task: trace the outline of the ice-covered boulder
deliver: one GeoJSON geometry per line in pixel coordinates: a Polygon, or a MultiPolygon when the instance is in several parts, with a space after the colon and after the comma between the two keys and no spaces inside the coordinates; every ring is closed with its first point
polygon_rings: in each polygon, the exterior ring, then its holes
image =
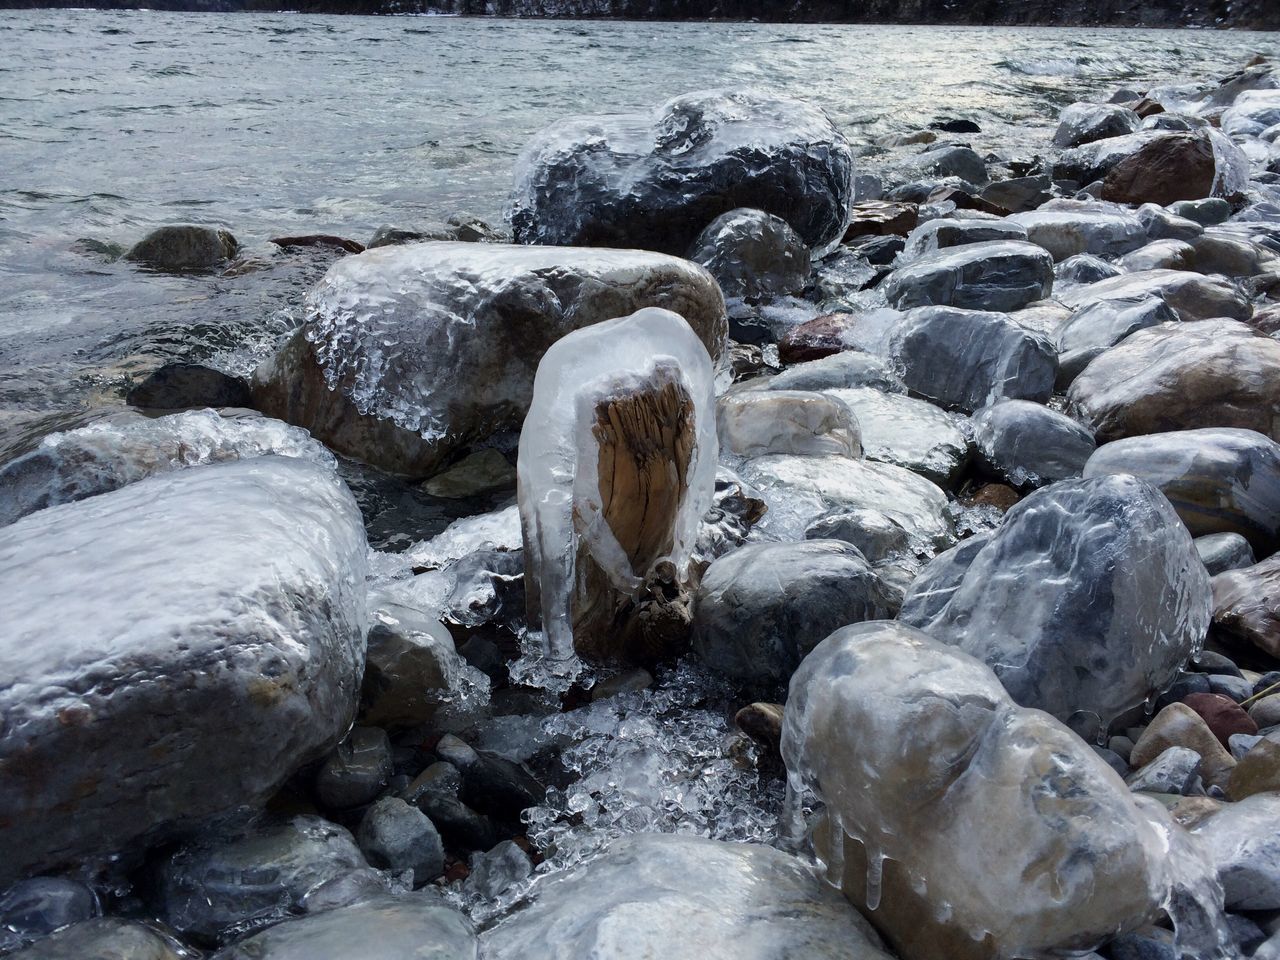
{"type": "Polygon", "coordinates": [[[851,544],[837,540],[810,539],[796,543],[764,543],[747,545],[713,562],[704,575],[696,600],[692,647],[704,663],[716,673],[741,682],[760,684],[785,682],[812,648],[837,628],[852,623],[890,618],[896,606],[895,600],[862,553],[851,544]]]}
{"type": "Polygon", "coordinates": [[[1075,285],[1090,284],[1117,276],[1122,272],[1117,266],[1092,254],[1075,254],[1055,264],[1055,288],[1061,293],[1064,287],[1075,285]]]}
{"type": "Polygon", "coordinates": [[[1139,130],[1129,134],[1108,137],[1063,150],[1053,163],[1054,179],[1074,181],[1083,186],[1103,179],[1110,168],[1145,145],[1165,135],[1161,130],[1139,130]]]}
{"type": "Polygon", "coordinates": [[[1176,919],[1187,955],[1224,960],[1229,954],[1212,921],[1221,918],[1212,871],[1155,802],[1135,797],[1111,768],[1065,726],[1041,712],[1016,706],[985,664],[900,623],[883,622],[847,626],[826,639],[805,659],[791,681],[784,717],[782,751],[793,789],[807,785],[827,804],[813,839],[831,880],[869,918],[902,960],[1003,960],[1010,957],[1075,954],[1149,921],[1166,903],[1176,919]]]}
{"type": "Polygon", "coordinates": [[[1280,444],[1253,430],[1225,428],[1204,428],[1153,434],[1116,440],[1101,447],[1090,457],[1083,474],[1087,477],[1124,473],[1143,478],[1162,490],[1194,537],[1219,533],[1237,533],[1246,537],[1263,556],[1280,547],[1280,444]]]}
{"type": "Polygon", "coordinates": [[[1059,358],[1058,386],[1065,389],[1093,359],[1137,331],[1165,323],[1175,322],[1180,318],[1160,295],[1149,295],[1131,299],[1101,300],[1090,302],[1077,309],[1056,329],[1054,336],[1059,358]]]}
{"type": "Polygon", "coordinates": [[[780,540],[801,540],[812,521],[834,509],[867,509],[884,513],[908,531],[914,550],[928,556],[954,541],[954,531],[945,494],[936,484],[902,467],[838,457],[810,457],[771,455],[753,459],[742,465],[741,476],[761,493],[769,508],[759,525],[761,531],[780,540]]]}
{"type": "Polygon", "coordinates": [[[1134,111],[1122,105],[1078,102],[1069,105],[1062,110],[1059,116],[1059,125],[1053,137],[1053,145],[1060,148],[1070,148],[1111,137],[1123,136],[1138,130],[1140,119],[1134,111]]]}
{"type": "Polygon", "coordinates": [[[226,416],[209,409],[153,418],[127,411],[77,429],[46,435],[35,450],[0,467],[0,526],[37,510],[109,492],[146,477],[202,464],[274,455],[304,459],[334,470],[337,462],[330,452],[301,429],[247,412],[226,416]]]}
{"type": "Polygon", "coordinates": [[[1047,297],[1052,287],[1053,267],[1051,258],[1037,245],[1015,240],[995,240],[945,248],[922,256],[895,270],[886,281],[884,289],[890,305],[900,309],[931,305],[941,305],[982,310],[1011,311],[1047,297]]]}
{"type": "Polygon", "coordinates": [[[1130,252],[1145,244],[1148,239],[1145,227],[1135,215],[1112,204],[1101,204],[1091,201],[1055,200],[1036,210],[1011,216],[1009,221],[1022,227],[1027,232],[1027,240],[1049,252],[1054,261],[1062,261],[1080,254],[1114,257],[1130,252]]]}
{"type": "Polygon", "coordinates": [[[1013,222],[1001,220],[968,220],[941,218],[928,221],[912,230],[906,239],[899,261],[906,263],[947,248],[983,242],[1010,240],[1027,240],[1026,229],[1013,222]]]}
{"type": "Polygon", "coordinates": [[[1280,123],[1280,89],[1248,90],[1241,93],[1222,115],[1221,123],[1222,131],[1231,137],[1258,136],[1271,127],[1280,123]]]}
{"type": "Polygon", "coordinates": [[[681,314],[714,358],[721,354],[727,333],[723,299],[714,279],[702,268],[685,260],[649,252],[434,242],[381,248],[338,261],[306,298],[306,325],[254,373],[254,401],[265,413],[304,427],[335,450],[393,472],[424,476],[440,468],[462,447],[500,431],[517,429],[528,406],[538,361],[552,344],[572,331],[652,306],[681,314]]]}
{"type": "Polygon", "coordinates": [[[702,342],[680,315],[652,308],[574,332],[553,345],[539,363],[533,398],[519,443],[518,486],[530,620],[541,623],[550,656],[563,659],[574,654],[642,659],[658,651],[663,629],[680,630],[672,612],[636,614],[645,604],[651,589],[658,580],[684,584],[700,521],[712,502],[718,453],[712,362],[702,342]]]}
{"type": "Polygon", "coordinates": [[[1105,176],[1101,195],[1103,200],[1127,204],[1155,203],[1166,206],[1177,201],[1199,199],[1211,196],[1228,196],[1240,190],[1247,181],[1248,162],[1238,148],[1223,136],[1216,140],[1208,131],[1201,133],[1168,133],[1145,144],[1110,167],[1105,176]]]}
{"type": "Polygon", "coordinates": [[[1265,652],[1272,657],[1280,657],[1280,552],[1254,565],[1217,574],[1212,581],[1214,605],[1213,622],[1215,631],[1265,652]]]}
{"type": "Polygon", "coordinates": [[[402,897],[382,897],[279,924],[243,940],[213,955],[212,960],[351,960],[357,956],[362,960],[478,960],[478,942],[466,916],[432,896],[417,895],[402,897]]]}
{"type": "Polygon", "coordinates": [[[1169,239],[1187,241],[1193,241],[1204,233],[1204,227],[1200,223],[1174,211],[1188,208],[1184,205],[1200,203],[1227,203],[1217,199],[1209,201],[1183,201],[1173,205],[1169,208],[1153,203],[1142,204],[1135,214],[1147,230],[1147,235],[1150,240],[1169,239]]]}
{"type": "Polygon", "coordinates": [[[1275,439],[1280,438],[1280,342],[1260,335],[1246,325],[1232,320],[1206,320],[1197,322],[1167,323],[1140,330],[1095,358],[1072,383],[1067,398],[1075,414],[1092,428],[1100,444],[1135,435],[1205,427],[1235,427],[1259,431],[1275,439]]]}
{"type": "Polygon", "coordinates": [[[1002,400],[979,411],[972,417],[974,445],[980,465],[987,471],[1017,487],[1044,485],[1058,480],[1079,477],[1095,447],[1091,433],[1074,420],[1043,405],[1021,400],[1002,400]]]}
{"type": "Polygon", "coordinates": [[[1223,886],[1226,906],[1235,911],[1280,910],[1280,795],[1265,793],[1247,797],[1239,802],[1227,804],[1191,829],[1209,852],[1223,886]]]}
{"type": "Polygon", "coordinates": [[[602,856],[567,874],[549,876],[535,888],[532,902],[481,935],[485,960],[528,960],[534,944],[539,960],[638,960],[695,957],[705,960],[785,960],[802,957],[817,960],[890,960],[873,929],[801,861],[776,849],[753,844],[726,843],[685,835],[639,834],[615,840],[602,856]]]}
{"type": "Polygon", "coordinates": [[[888,359],[861,351],[847,350],[828,356],[796,364],[771,378],[764,388],[771,390],[824,390],[836,388],[870,387],[885,393],[906,393],[906,388],[888,359]]]}
{"type": "Polygon", "coordinates": [[[752,302],[801,293],[809,279],[811,263],[808,247],[783,218],[755,209],[743,208],[730,211],[715,218],[699,235],[688,255],[689,259],[706,267],[719,284],[725,296],[752,302]]]}
{"type": "Polygon", "coordinates": [[[115,917],[97,917],[67,926],[26,948],[8,956],[13,960],[66,960],[73,957],[82,960],[185,960],[192,954],[184,946],[149,924],[115,917]]]}
{"type": "Polygon", "coordinates": [[[1196,264],[1196,252],[1194,247],[1185,241],[1173,239],[1162,239],[1153,241],[1121,257],[1116,263],[1126,272],[1136,272],[1159,269],[1185,270],[1194,268],[1196,264]]]}
{"type": "Polygon", "coordinates": [[[700,232],[719,215],[745,206],[784,218],[818,258],[833,250],[844,235],[853,194],[854,151],[820,108],[788,97],[749,90],[711,90],[678,96],[653,110],[629,114],[572,118],[557,122],[535,136],[518,158],[510,214],[516,242],[640,248],[684,255],[700,232]]]}
{"type": "Polygon", "coordinates": [[[989,180],[986,164],[982,157],[970,147],[953,143],[940,143],[926,147],[922,152],[904,159],[900,166],[903,175],[918,180],[934,180],[950,178],[957,178],[969,185],[981,185],[989,180]]]}
{"type": "Polygon", "coordinates": [[[361,516],[346,486],[329,470],[300,459],[262,457],[154,476],[80,502],[47,508],[0,529],[0,590],[7,608],[0,627],[0,764],[7,772],[0,780],[0,881],[86,855],[111,852],[143,835],[240,805],[264,802],[299,765],[322,753],[346,731],[355,711],[364,658],[366,541],[361,516]]]}
{"type": "Polygon", "coordinates": [[[721,451],[736,457],[749,458],[769,454],[836,455],[856,458],[862,456],[859,423],[847,406],[836,399],[817,392],[789,390],[741,391],[722,398],[717,402],[717,432],[721,451]]]}
{"type": "Polygon", "coordinates": [[[826,390],[828,395],[849,407],[859,423],[863,454],[869,459],[906,468],[942,486],[951,482],[968,460],[970,445],[966,418],[923,401],[900,394],[888,394],[872,388],[853,388],[826,390]]]}
{"type": "Polygon", "coordinates": [[[1256,561],[1252,548],[1242,535],[1233,533],[1220,533],[1195,537],[1195,544],[1200,557],[1211,577],[1223,572],[1253,566],[1256,561]]]}
{"type": "Polygon", "coordinates": [[[1171,270],[1152,270],[1122,275],[1065,291],[1059,297],[1066,305],[1077,310],[1090,304],[1105,301],[1136,300],[1159,295],[1184,322],[1220,318],[1246,320],[1253,314],[1249,296],[1234,284],[1220,277],[1210,277],[1194,272],[1171,270]]]}
{"type": "Polygon", "coordinates": [[[1102,725],[1171,684],[1182,664],[1200,648],[1209,625],[1210,582],[1189,534],[1164,496],[1148,483],[1127,475],[1081,480],[1064,480],[1035,492],[1009,510],[1001,527],[964,563],[952,563],[946,578],[923,576],[907,593],[899,619],[990,664],[1017,703],[1044,710],[1085,730],[1102,725]]]}

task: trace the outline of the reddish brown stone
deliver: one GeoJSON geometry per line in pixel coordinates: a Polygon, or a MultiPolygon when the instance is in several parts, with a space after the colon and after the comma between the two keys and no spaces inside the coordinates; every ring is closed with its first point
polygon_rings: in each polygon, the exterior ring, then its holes
{"type": "Polygon", "coordinates": [[[1206,137],[1195,134],[1174,133],[1151,141],[1113,166],[1103,181],[1102,200],[1139,205],[1148,202],[1165,205],[1181,200],[1199,199],[1210,196],[1216,170],[1212,145],[1206,137]]]}
{"type": "Polygon", "coordinates": [[[1020,500],[1018,492],[1013,488],[1004,484],[990,483],[984,485],[975,492],[970,502],[972,506],[990,505],[1004,513],[1020,500]]]}
{"type": "Polygon", "coordinates": [[[1261,309],[1257,309],[1246,322],[1261,333],[1270,336],[1280,333],[1280,304],[1261,309]]]}
{"type": "Polygon", "coordinates": [[[918,225],[918,205],[910,202],[866,201],[852,205],[852,219],[843,239],[845,243],[857,237],[873,235],[878,236],[890,235],[905,236],[918,225]]]}
{"type": "Polygon", "coordinates": [[[1156,101],[1144,96],[1139,100],[1128,105],[1139,117],[1144,118],[1165,112],[1165,107],[1156,101]]]}
{"type": "Polygon", "coordinates": [[[952,202],[957,209],[973,210],[992,214],[998,216],[1009,216],[1010,211],[996,204],[970,194],[958,188],[941,186],[935,189],[928,195],[928,203],[952,202]]]}
{"type": "Polygon", "coordinates": [[[1196,712],[1203,719],[1220,743],[1229,749],[1229,739],[1231,735],[1238,733],[1253,735],[1258,733],[1258,725],[1239,704],[1227,697],[1219,694],[1205,693],[1192,693],[1183,698],[1182,702],[1196,712]]]}
{"type": "Polygon", "coordinates": [[[855,315],[850,313],[832,313],[820,316],[789,330],[778,343],[779,359],[787,365],[817,359],[841,352],[848,348],[844,336],[855,320],[855,315]]]}
{"type": "Polygon", "coordinates": [[[357,254],[365,250],[364,245],[356,241],[331,235],[307,235],[303,236],[292,236],[273,238],[270,242],[284,249],[288,249],[296,247],[335,247],[350,253],[357,254]]]}

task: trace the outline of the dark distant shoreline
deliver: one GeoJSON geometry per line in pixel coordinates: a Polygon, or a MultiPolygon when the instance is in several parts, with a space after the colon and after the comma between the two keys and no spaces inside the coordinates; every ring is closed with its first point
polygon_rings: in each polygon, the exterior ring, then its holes
{"type": "Polygon", "coordinates": [[[714,0],[709,4],[688,0],[423,0],[145,0],[69,0],[65,3],[0,0],[0,9],[50,9],[87,8],[109,10],[146,9],[169,12],[236,12],[368,15],[439,14],[499,18],[715,22],[819,23],[885,25],[1055,26],[1280,30],[1280,3],[1275,0],[1209,0],[1021,0],[976,0],[963,4],[957,0],[737,0],[714,0]]]}

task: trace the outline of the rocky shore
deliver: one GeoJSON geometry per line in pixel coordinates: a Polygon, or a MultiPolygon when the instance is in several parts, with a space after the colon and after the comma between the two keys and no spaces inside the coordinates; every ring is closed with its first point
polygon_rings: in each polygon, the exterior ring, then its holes
{"type": "MultiPolygon", "coordinates": [[[[124,397],[0,464],[0,955],[21,958],[279,960],[746,958],[1219,960],[1280,958],[1280,69],[1260,60],[1224,79],[1186,81],[1067,107],[1042,155],[978,154],[957,129],[921,132],[905,159],[870,170],[817,106],[753,90],[700,91],[634,114],[563,119],[531,140],[517,162],[506,226],[467,218],[384,227],[369,239],[281,235],[274,243],[333,261],[299,305],[303,321],[247,379],[189,362],[158,367],[124,397]],[[389,489],[459,504],[458,521],[424,539],[410,521],[371,547],[370,527],[389,489]]],[[[231,229],[175,223],[120,249],[134,270],[209,278],[253,268],[231,229]]]]}

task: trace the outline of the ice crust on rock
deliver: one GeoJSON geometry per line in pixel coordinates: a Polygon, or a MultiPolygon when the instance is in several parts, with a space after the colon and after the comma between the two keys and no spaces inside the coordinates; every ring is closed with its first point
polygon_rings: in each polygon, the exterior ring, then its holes
{"type": "Polygon", "coordinates": [[[594,432],[596,406],[631,385],[657,382],[678,384],[691,402],[695,441],[666,559],[682,577],[688,566],[701,520],[712,503],[718,452],[715,421],[714,372],[707,350],[688,324],[673,312],[652,308],[571,333],[550,348],[539,364],[532,401],[520,441],[518,479],[520,513],[525,535],[526,567],[538,581],[547,653],[554,660],[573,656],[572,609],[578,543],[583,540],[619,591],[636,592],[650,570],[635,570],[605,520],[598,471],[599,442],[594,432]]]}
{"type": "Polygon", "coordinates": [[[1076,310],[1100,301],[1135,300],[1156,296],[1162,297],[1184,322],[1221,318],[1247,320],[1252,314],[1252,306],[1247,295],[1226,279],[1187,271],[1158,269],[1125,274],[1087,285],[1074,288],[1058,297],[1064,304],[1076,310]]]}
{"type": "Polygon", "coordinates": [[[0,633],[0,761],[8,771],[0,781],[0,882],[31,868],[120,847],[151,830],[268,798],[292,771],[335,742],[353,719],[364,658],[366,540],[361,516],[350,493],[331,470],[303,460],[270,456],[155,475],[113,492],[40,511],[0,529],[0,590],[7,606],[0,633]]]}
{"type": "Polygon", "coordinates": [[[942,581],[926,572],[907,593],[899,619],[989,664],[1017,703],[1043,710],[1088,732],[1167,688],[1183,665],[1199,651],[1209,626],[1211,603],[1209,579],[1189,533],[1161,492],[1143,480],[1125,475],[1057,482],[1025,498],[1007,512],[1003,523],[965,563],[955,563],[942,581]]]}
{"type": "Polygon", "coordinates": [[[784,218],[819,259],[837,248],[848,223],[853,192],[854,151],[820,108],[791,98],[752,90],[709,90],[681,95],[648,112],[563,119],[537,134],[518,157],[510,215],[516,242],[644,248],[684,255],[701,230],[721,214],[744,206],[784,218]]]}
{"type": "Polygon", "coordinates": [[[208,409],[152,418],[128,411],[77,429],[45,436],[35,450],[0,467],[0,526],[38,510],[108,492],[146,477],[198,465],[270,455],[300,458],[336,470],[336,458],[304,430],[248,412],[228,417],[208,409]]]}
{"type": "Polygon", "coordinates": [[[747,458],[769,454],[831,455],[856,458],[862,455],[859,422],[847,405],[824,393],[807,391],[755,390],[739,392],[723,398],[717,402],[717,431],[722,453],[747,458]]]}
{"type": "Polygon", "coordinates": [[[1057,328],[1054,335],[1059,357],[1059,387],[1065,387],[1096,357],[1138,330],[1179,320],[1178,316],[1160,295],[1150,295],[1131,299],[1100,300],[1088,303],[1077,310],[1057,328]]]}
{"type": "Polygon", "coordinates": [[[1116,204],[1089,201],[1055,200],[1036,210],[1012,215],[1008,220],[1026,230],[1028,240],[1049,252],[1055,262],[1083,254],[1113,257],[1127,253],[1144,245],[1148,239],[1147,231],[1142,221],[1127,209],[1116,204]]]}
{"type": "Polygon", "coordinates": [[[935,305],[1003,311],[1015,310],[1047,297],[1052,289],[1053,275],[1052,259],[1038,245],[1021,240],[994,240],[947,247],[921,256],[897,268],[885,282],[884,290],[890,304],[899,309],[935,305]]]}
{"type": "Polygon", "coordinates": [[[1086,462],[1096,448],[1092,434],[1077,422],[1042,405],[1020,400],[1002,400],[978,412],[973,419],[974,445],[981,465],[1017,487],[1038,486],[1058,480],[1080,476],[1086,462]]]}
{"type": "Polygon", "coordinates": [[[698,837],[641,834],[616,840],[601,857],[573,871],[547,877],[536,886],[529,904],[481,935],[482,951],[487,960],[526,960],[535,944],[538,960],[643,960],[655,957],[698,957],[704,960],[785,960],[798,957],[826,960],[890,960],[874,930],[799,859],[771,847],[719,842],[698,837]]]}
{"type": "Polygon", "coordinates": [[[727,298],[740,298],[750,303],[781,296],[801,294],[812,270],[809,249],[783,218],[754,209],[742,208],[725,213],[713,220],[698,237],[688,255],[689,259],[706,267],[716,279],[727,298]]]}
{"type": "Polygon", "coordinates": [[[861,429],[862,447],[866,459],[903,467],[943,486],[950,482],[968,459],[970,448],[968,418],[941,409],[925,401],[864,387],[851,389],[832,389],[823,392],[849,406],[861,429]]]}
{"type": "Polygon", "coordinates": [[[1155,802],[1135,797],[1114,771],[1071,731],[1043,712],[1017,706],[985,664],[902,623],[882,622],[843,627],[819,645],[793,675],[784,716],[782,750],[793,798],[808,787],[827,805],[814,839],[828,876],[872,921],[903,960],[999,960],[1087,950],[1169,909],[1188,955],[1226,960],[1229,934],[1221,927],[1221,893],[1209,865],[1155,802]]]}

